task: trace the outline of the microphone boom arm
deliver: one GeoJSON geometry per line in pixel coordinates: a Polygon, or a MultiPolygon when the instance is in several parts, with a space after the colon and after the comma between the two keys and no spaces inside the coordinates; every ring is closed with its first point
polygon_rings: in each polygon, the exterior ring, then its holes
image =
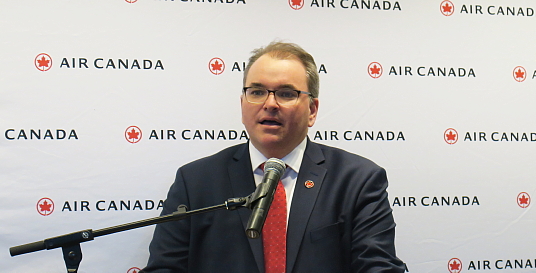
{"type": "Polygon", "coordinates": [[[63,252],[64,259],[68,273],[76,273],[82,258],[80,243],[93,240],[96,237],[147,226],[172,221],[176,221],[184,219],[192,215],[223,209],[232,210],[244,207],[249,207],[251,196],[245,197],[231,198],[227,200],[222,204],[204,208],[188,211],[186,205],[179,205],[177,211],[169,214],[124,224],[96,230],[89,229],[49,238],[44,240],[16,246],[10,248],[10,255],[15,256],[23,254],[47,249],[47,250],[61,247],[63,252]]]}

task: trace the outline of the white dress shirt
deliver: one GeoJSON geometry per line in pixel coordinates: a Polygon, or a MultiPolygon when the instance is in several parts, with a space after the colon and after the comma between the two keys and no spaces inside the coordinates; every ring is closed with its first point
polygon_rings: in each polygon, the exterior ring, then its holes
{"type": "MultiPolygon", "coordinates": [[[[294,150],[280,160],[285,162],[287,166],[286,170],[281,179],[283,185],[285,189],[287,202],[287,225],[288,223],[288,218],[290,214],[291,203],[299,171],[302,161],[307,142],[307,138],[304,139],[294,150]]],[[[263,170],[259,168],[261,164],[269,160],[264,155],[255,148],[251,142],[249,142],[249,150],[252,168],[256,185],[257,186],[261,183],[264,174],[263,170]]]]}

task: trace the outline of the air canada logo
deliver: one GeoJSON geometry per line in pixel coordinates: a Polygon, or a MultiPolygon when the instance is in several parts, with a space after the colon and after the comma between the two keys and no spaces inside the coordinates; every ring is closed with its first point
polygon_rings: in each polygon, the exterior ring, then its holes
{"type": "Polygon", "coordinates": [[[446,0],[441,3],[440,8],[441,13],[446,16],[451,16],[454,12],[454,6],[452,2],[448,0],[446,0]]]}
{"type": "Polygon", "coordinates": [[[137,2],[137,0],[124,0],[128,3],[133,3],[137,2]]]}
{"type": "Polygon", "coordinates": [[[412,196],[395,196],[392,203],[392,207],[414,207],[421,206],[426,207],[461,206],[480,206],[480,202],[477,196],[464,196],[466,195],[458,196],[424,196],[420,197],[412,196]]]}
{"type": "Polygon", "coordinates": [[[450,273],[457,273],[461,272],[462,268],[462,264],[460,259],[456,258],[453,258],[449,260],[448,265],[448,269],[450,273]]]}
{"type": "Polygon", "coordinates": [[[531,7],[500,6],[492,5],[485,6],[469,4],[470,5],[463,4],[459,10],[461,14],[474,15],[481,15],[485,14],[493,16],[519,16],[526,17],[524,16],[530,17],[534,16],[534,9],[531,7]]]}
{"type": "Polygon", "coordinates": [[[41,71],[48,71],[52,66],[52,59],[49,55],[45,53],[40,53],[42,54],[37,55],[34,61],[34,63],[37,69],[41,71]]]}
{"type": "Polygon", "coordinates": [[[215,75],[219,75],[223,73],[225,69],[225,64],[223,60],[219,58],[212,58],[209,63],[209,69],[211,73],[215,75]]]}
{"type": "Polygon", "coordinates": [[[526,78],[526,72],[525,68],[521,66],[518,66],[514,68],[513,72],[513,76],[515,80],[519,82],[523,82],[526,78]]]}
{"type": "Polygon", "coordinates": [[[38,213],[43,216],[47,216],[51,214],[54,210],[54,202],[49,198],[41,198],[37,203],[36,208],[38,213]]]}
{"type": "Polygon", "coordinates": [[[132,143],[136,143],[140,141],[142,137],[142,132],[140,128],[136,126],[129,126],[125,131],[125,137],[128,142],[132,143]]]}
{"type": "Polygon", "coordinates": [[[342,131],[330,130],[326,130],[322,131],[318,131],[314,132],[313,140],[326,141],[337,141],[341,140],[352,141],[405,141],[406,139],[402,131],[387,131],[381,130],[377,131],[371,130],[346,130],[342,131]]]}
{"type": "Polygon", "coordinates": [[[341,8],[349,10],[353,9],[370,10],[381,10],[385,11],[390,10],[396,10],[401,11],[401,6],[398,1],[382,0],[343,0],[339,1],[331,0],[311,0],[310,7],[323,8],[337,8],[338,5],[341,8]]]}
{"type": "Polygon", "coordinates": [[[375,79],[381,77],[383,70],[382,65],[376,62],[373,62],[369,64],[368,69],[368,73],[371,77],[375,79]]]}
{"type": "Polygon", "coordinates": [[[517,199],[517,204],[522,208],[527,208],[530,204],[531,201],[530,196],[529,194],[525,192],[522,192],[518,194],[517,199]]]}
{"type": "Polygon", "coordinates": [[[295,10],[301,10],[299,9],[303,8],[304,4],[304,0],[288,0],[288,2],[291,8],[295,10]]]}
{"type": "Polygon", "coordinates": [[[131,268],[126,272],[129,273],[138,273],[142,270],[141,269],[137,267],[133,267],[131,268]]]}
{"type": "Polygon", "coordinates": [[[456,143],[458,140],[458,134],[456,130],[452,128],[448,128],[444,133],[444,139],[446,143],[451,145],[456,143]]]}

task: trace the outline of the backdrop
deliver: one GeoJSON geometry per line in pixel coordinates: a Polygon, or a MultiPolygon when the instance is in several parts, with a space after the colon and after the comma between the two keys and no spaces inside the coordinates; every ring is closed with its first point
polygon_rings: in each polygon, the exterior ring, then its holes
{"type": "MultiPolygon", "coordinates": [[[[536,214],[530,201],[536,194],[535,175],[536,135],[534,103],[536,98],[535,2],[527,0],[269,0],[98,0],[0,1],[0,188],[0,243],[2,272],[66,272],[60,249],[55,249],[11,257],[7,248],[83,229],[96,229],[157,216],[179,166],[248,139],[240,119],[240,99],[243,71],[251,50],[275,40],[298,43],[316,58],[321,82],[319,117],[308,134],[312,140],[360,154],[386,168],[390,183],[388,191],[397,226],[397,255],[407,263],[411,272],[536,272],[536,214]]],[[[154,226],[97,238],[81,245],[84,255],[79,272],[137,272],[148,260],[148,247],[154,226]]]]}

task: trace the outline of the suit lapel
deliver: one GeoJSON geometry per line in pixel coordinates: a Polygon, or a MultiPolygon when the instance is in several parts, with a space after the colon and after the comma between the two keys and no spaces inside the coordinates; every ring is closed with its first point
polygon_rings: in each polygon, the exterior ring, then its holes
{"type": "MultiPolygon", "coordinates": [[[[249,154],[248,144],[244,144],[236,152],[228,168],[233,195],[233,197],[244,197],[249,195],[254,192],[256,188],[252,171],[251,162],[249,154]]],[[[262,244],[262,239],[248,239],[249,243],[260,273],[264,272],[264,260],[262,244]]],[[[251,212],[251,210],[242,208],[237,210],[240,216],[244,229],[244,235],[251,212]]]]}
{"type": "Polygon", "coordinates": [[[302,162],[296,183],[290,211],[287,233],[287,272],[291,272],[295,264],[302,241],[305,235],[305,231],[312,211],[314,207],[326,173],[326,169],[319,164],[324,163],[324,157],[320,148],[317,144],[313,143],[308,140],[307,145],[302,162]],[[309,180],[314,181],[314,187],[310,188],[305,187],[305,182],[309,180]]]}

